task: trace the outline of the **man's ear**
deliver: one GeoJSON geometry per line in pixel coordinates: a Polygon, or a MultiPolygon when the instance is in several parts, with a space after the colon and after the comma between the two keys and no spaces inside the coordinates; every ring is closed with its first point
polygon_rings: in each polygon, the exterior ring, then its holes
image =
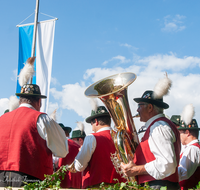
{"type": "Polygon", "coordinates": [[[95,125],[98,126],[98,121],[95,117],[95,125]]]}
{"type": "Polygon", "coordinates": [[[148,111],[151,112],[153,111],[153,105],[152,104],[148,104],[147,107],[148,107],[148,111]]]}

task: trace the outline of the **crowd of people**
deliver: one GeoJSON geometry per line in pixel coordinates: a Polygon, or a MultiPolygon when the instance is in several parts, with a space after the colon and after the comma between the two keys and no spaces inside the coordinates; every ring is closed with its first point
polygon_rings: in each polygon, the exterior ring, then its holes
{"type": "MultiPolygon", "coordinates": [[[[31,183],[43,180],[45,174],[51,174],[63,165],[67,165],[72,167],[73,171],[67,171],[64,179],[61,184],[61,188],[74,188],[79,189],[84,188],[94,187],[98,188],[103,181],[105,185],[114,184],[118,182],[126,182],[127,179],[118,174],[110,158],[111,153],[115,153],[116,148],[110,133],[111,129],[111,117],[105,106],[99,106],[94,110],[91,111],[91,115],[84,120],[91,125],[93,133],[88,135],[85,134],[84,128],[80,122],[74,130],[59,122],[59,124],[45,113],[40,112],[41,103],[41,99],[47,97],[41,94],[39,86],[35,84],[23,84],[21,88],[21,92],[16,94],[19,98],[19,107],[12,111],[8,111],[0,117],[0,187],[19,187],[23,186],[25,182],[31,183]],[[71,139],[68,135],[72,131],[71,139]]],[[[169,105],[163,101],[163,95],[156,97],[154,91],[146,90],[140,98],[133,98],[138,105],[137,111],[140,116],[140,121],[145,122],[145,129],[144,134],[140,142],[135,151],[133,160],[129,159],[127,164],[121,162],[121,168],[126,177],[134,177],[142,187],[147,182],[152,189],[159,189],[162,187],[166,187],[171,190],[176,190],[180,189],[184,190],[195,187],[200,180],[200,147],[198,139],[199,130],[198,125],[195,119],[179,115],[173,115],[169,120],[164,114],[163,110],[169,108],[169,105]]]]}

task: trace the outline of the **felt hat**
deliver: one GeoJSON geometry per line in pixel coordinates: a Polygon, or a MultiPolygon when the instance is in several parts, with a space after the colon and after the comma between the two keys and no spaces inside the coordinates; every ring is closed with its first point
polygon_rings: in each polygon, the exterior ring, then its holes
{"type": "Polygon", "coordinates": [[[83,131],[79,130],[76,130],[72,131],[72,134],[71,139],[76,138],[84,138],[86,135],[87,134],[83,131]]]}
{"type": "Polygon", "coordinates": [[[21,87],[21,91],[20,93],[16,93],[16,96],[29,96],[42,98],[46,98],[46,97],[45,95],[41,95],[40,89],[38,85],[34,84],[25,84],[21,87]]]}
{"type": "Polygon", "coordinates": [[[61,123],[59,123],[59,124],[63,130],[69,133],[72,131],[72,128],[67,126],[65,126],[61,123]]]}
{"type": "Polygon", "coordinates": [[[90,123],[92,119],[93,120],[95,118],[101,117],[104,116],[110,116],[110,115],[106,108],[104,107],[106,106],[99,106],[98,105],[97,110],[92,110],[91,112],[91,116],[88,117],[88,119],[87,117],[85,121],[88,123],[90,123]]]}
{"type": "Polygon", "coordinates": [[[178,128],[178,130],[199,130],[198,125],[196,119],[193,119],[195,112],[194,113],[194,108],[192,104],[189,104],[185,106],[181,114],[181,119],[180,124],[178,128]]]}
{"type": "Polygon", "coordinates": [[[178,129],[179,130],[200,130],[200,128],[198,128],[198,125],[196,119],[192,119],[191,123],[190,123],[187,125],[183,120],[181,121],[179,126],[178,129]]]}
{"type": "Polygon", "coordinates": [[[141,98],[134,98],[134,101],[138,103],[140,102],[144,102],[152,104],[157,106],[158,107],[166,109],[170,107],[169,106],[167,103],[163,102],[163,97],[161,98],[154,98],[153,94],[154,92],[150,90],[148,90],[144,92],[141,98]]]}
{"type": "Polygon", "coordinates": [[[181,116],[179,115],[172,115],[170,119],[175,125],[179,126],[181,122],[181,116]]]}
{"type": "Polygon", "coordinates": [[[8,110],[10,109],[6,109],[4,112],[4,114],[10,111],[8,110]]]}
{"type": "Polygon", "coordinates": [[[84,130],[85,127],[83,123],[81,122],[77,122],[77,127],[72,131],[72,135],[71,139],[76,138],[83,138],[87,135],[86,134],[84,130]]]}

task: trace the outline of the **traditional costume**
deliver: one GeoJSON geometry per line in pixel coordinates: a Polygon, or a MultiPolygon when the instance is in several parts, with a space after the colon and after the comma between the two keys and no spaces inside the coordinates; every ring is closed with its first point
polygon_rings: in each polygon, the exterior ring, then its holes
{"type": "MultiPolygon", "coordinates": [[[[167,186],[168,189],[179,189],[178,178],[178,172],[179,156],[181,147],[180,142],[180,136],[178,131],[173,123],[162,114],[158,114],[148,120],[145,124],[146,131],[140,143],[136,149],[134,156],[134,163],[137,165],[144,165],[145,169],[149,173],[145,175],[141,175],[135,176],[139,184],[149,183],[150,187],[156,187],[167,186]]],[[[170,89],[171,84],[166,81],[157,86],[157,90],[151,91],[145,91],[141,98],[134,98],[134,101],[138,103],[141,102],[148,103],[156,106],[162,109],[166,109],[170,106],[163,101],[163,95],[167,94],[169,87],[170,89]]]]}
{"type": "MultiPolygon", "coordinates": [[[[53,174],[52,153],[56,156],[65,157],[68,152],[68,145],[67,140],[63,131],[60,127],[54,120],[50,119],[48,115],[40,112],[35,109],[31,104],[27,103],[21,103],[19,107],[13,111],[9,112],[5,114],[0,117],[0,136],[1,140],[0,143],[0,186],[4,187],[7,186],[20,187],[25,182],[34,182],[37,180],[44,180],[44,174],[53,174]]],[[[17,96],[31,98],[45,98],[47,97],[41,94],[39,86],[35,84],[23,84],[20,93],[16,93],[17,96]]]]}
{"type": "MultiPolygon", "coordinates": [[[[120,182],[124,181],[116,171],[111,160],[110,156],[111,152],[113,154],[116,150],[111,136],[110,133],[111,128],[109,127],[104,127],[99,130],[95,133],[89,134],[91,135],[86,136],[82,147],[80,152],[78,154],[75,159],[75,169],[78,171],[83,171],[83,177],[82,188],[86,189],[85,188],[93,186],[99,186],[102,182],[110,184],[113,184],[117,182],[113,180],[118,178],[119,182],[120,182]]],[[[91,116],[86,119],[86,123],[90,123],[92,119],[103,116],[109,116],[108,112],[104,106],[99,106],[96,110],[92,110],[91,116]]]]}
{"type": "MultiPolygon", "coordinates": [[[[194,137],[196,138],[184,146],[182,152],[180,156],[180,161],[178,169],[179,177],[179,183],[181,187],[182,190],[185,190],[195,188],[198,183],[200,180],[200,145],[198,139],[199,138],[194,137]]],[[[179,125],[178,130],[183,130],[183,131],[187,130],[191,131],[192,130],[197,132],[200,130],[198,127],[197,121],[194,119],[192,119],[194,115],[193,110],[192,112],[193,106],[191,105],[187,105],[184,110],[187,115],[185,115],[184,117],[184,112],[182,113],[181,118],[179,125]],[[189,117],[188,114],[192,113],[189,117]]]]}

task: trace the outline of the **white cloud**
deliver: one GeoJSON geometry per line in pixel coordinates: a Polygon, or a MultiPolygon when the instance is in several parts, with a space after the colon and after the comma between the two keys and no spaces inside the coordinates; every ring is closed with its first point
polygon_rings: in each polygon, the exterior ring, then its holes
{"type": "Polygon", "coordinates": [[[132,46],[126,43],[124,44],[120,44],[120,46],[124,46],[129,48],[133,47],[132,46]]]}
{"type": "Polygon", "coordinates": [[[56,78],[52,77],[51,78],[51,84],[56,85],[60,85],[60,84],[56,78]]]}
{"type": "MultiPolygon", "coordinates": [[[[200,83],[200,74],[190,73],[187,74],[182,71],[188,70],[191,68],[199,69],[200,62],[200,58],[191,56],[187,57],[179,58],[174,54],[162,55],[160,54],[142,58],[138,58],[135,63],[130,66],[126,68],[119,67],[109,68],[96,68],[88,69],[85,73],[83,77],[84,82],[80,83],[70,84],[63,85],[62,91],[58,91],[54,88],[51,89],[51,92],[55,99],[59,99],[59,107],[62,109],[67,109],[75,111],[77,114],[83,118],[83,120],[91,114],[91,108],[89,100],[90,99],[85,97],[84,92],[89,85],[86,86],[85,83],[91,84],[99,80],[104,78],[118,73],[127,72],[132,72],[136,74],[137,78],[128,88],[128,94],[129,104],[131,109],[132,115],[136,115],[137,105],[132,99],[136,97],[141,97],[145,90],[153,90],[155,85],[159,79],[164,77],[165,71],[168,70],[168,76],[173,82],[170,94],[164,97],[164,101],[170,105],[170,108],[166,110],[165,114],[170,117],[174,114],[180,114],[183,108],[186,104],[191,103],[194,105],[196,112],[196,118],[199,123],[200,121],[197,117],[200,113],[200,101],[199,96],[200,92],[200,88],[198,88],[200,83]]],[[[136,121],[136,126],[137,130],[144,124],[139,122],[139,119],[135,119],[136,121]]],[[[91,126],[87,124],[87,131],[91,130],[91,126]]]]}
{"type": "Polygon", "coordinates": [[[184,30],[186,27],[187,26],[183,25],[183,21],[186,17],[181,15],[177,15],[179,14],[175,15],[175,17],[173,17],[169,15],[165,16],[164,19],[164,28],[161,29],[162,31],[167,32],[176,32],[184,30]]]}
{"type": "Polygon", "coordinates": [[[133,49],[134,50],[138,50],[140,48],[137,48],[129,44],[125,43],[126,44],[120,44],[120,46],[122,46],[133,49]]]}
{"type": "Polygon", "coordinates": [[[11,78],[12,81],[17,81],[17,69],[16,69],[14,70],[13,71],[13,76],[11,78]]]}
{"type": "Polygon", "coordinates": [[[7,98],[3,98],[1,99],[0,100],[0,115],[4,114],[4,111],[7,109],[9,109],[9,99],[7,98]]]}
{"type": "Polygon", "coordinates": [[[115,60],[119,60],[118,64],[122,64],[127,63],[131,61],[130,59],[127,59],[123,56],[119,55],[103,62],[102,65],[105,65],[110,62],[115,60]]]}

